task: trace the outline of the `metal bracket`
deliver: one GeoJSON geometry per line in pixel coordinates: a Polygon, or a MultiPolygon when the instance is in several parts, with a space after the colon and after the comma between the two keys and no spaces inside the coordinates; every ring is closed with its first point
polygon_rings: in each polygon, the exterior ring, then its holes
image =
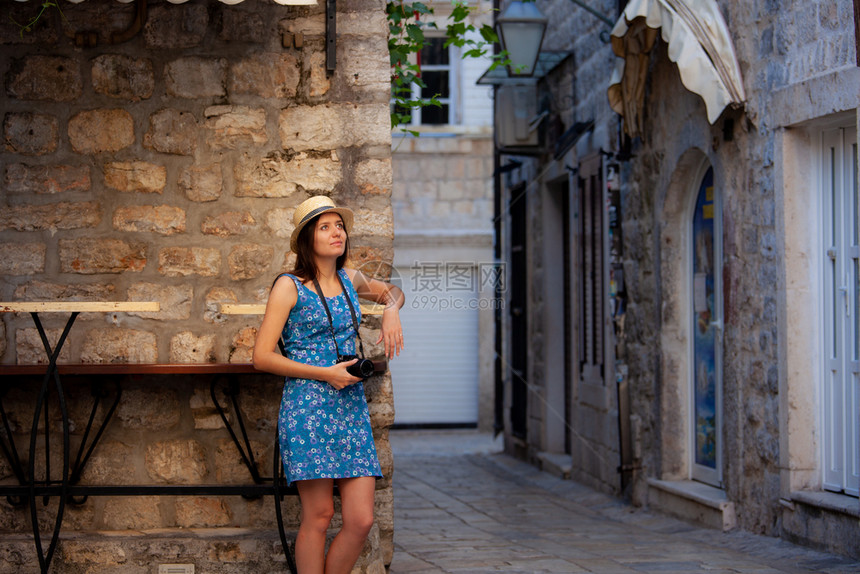
{"type": "Polygon", "coordinates": [[[327,72],[334,72],[336,65],[336,0],[326,0],[326,68],[327,72]]]}

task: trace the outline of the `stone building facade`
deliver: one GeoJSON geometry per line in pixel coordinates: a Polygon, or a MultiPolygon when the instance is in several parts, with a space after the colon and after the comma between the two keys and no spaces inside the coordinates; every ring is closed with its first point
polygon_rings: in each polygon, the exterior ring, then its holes
{"type": "Polygon", "coordinates": [[[538,145],[501,154],[501,166],[512,166],[500,179],[505,216],[502,239],[511,269],[511,306],[527,309],[524,322],[505,315],[505,399],[506,449],[549,469],[633,501],[723,529],[740,528],[854,556],[860,556],[856,475],[858,456],[856,341],[856,248],[844,234],[857,226],[857,135],[860,94],[856,2],[784,2],[716,0],[742,78],[743,100],[710,117],[702,89],[691,89],[676,61],[681,47],[665,30],[672,22],[664,8],[692,2],[590,2],[591,6],[615,23],[627,6],[648,7],[665,18],[648,24],[656,33],[653,50],[626,64],[642,66],[641,132],[629,138],[632,105],[623,119],[610,108],[607,92],[618,59],[606,39],[612,27],[566,1],[538,1],[538,8],[552,16],[541,50],[563,52],[567,57],[536,82],[540,111],[547,111],[538,145]],[[707,336],[714,354],[711,364],[699,363],[698,347],[707,336]],[[700,413],[699,392],[711,395],[711,414],[700,413]]]}
{"type": "MultiPolygon", "coordinates": [[[[463,58],[463,51],[453,46],[443,50],[441,59],[437,51],[423,56],[424,73],[446,74],[439,86],[446,87],[444,113],[417,114],[409,128],[420,136],[394,131],[392,153],[394,180],[392,198],[395,226],[395,268],[409,295],[402,319],[410,341],[401,357],[391,365],[399,381],[395,421],[396,425],[476,425],[487,432],[493,428],[493,388],[494,293],[486,278],[486,270],[494,265],[492,173],[493,169],[492,90],[476,83],[489,64],[488,58],[463,58]],[[434,65],[433,57],[441,61],[441,65],[434,65]]],[[[426,33],[440,42],[451,10],[451,2],[431,2],[438,31],[428,29],[426,33]]],[[[472,2],[468,23],[478,28],[493,19],[492,2],[472,2]]]]}
{"type": "MultiPolygon", "coordinates": [[[[186,3],[148,2],[140,29],[128,39],[116,39],[135,21],[136,4],[94,0],[47,9],[30,29],[19,27],[40,11],[40,3],[6,3],[0,10],[2,142],[0,153],[0,299],[7,301],[159,301],[160,312],[81,314],[58,361],[65,363],[249,363],[260,316],[222,314],[222,303],[264,303],[274,276],[290,267],[288,240],[295,206],[311,195],[325,194],[356,210],[351,266],[393,261],[393,238],[389,62],[384,1],[338,1],[334,70],[327,70],[325,1],[315,6],[285,6],[263,0],[227,4],[194,0],[186,3]]],[[[150,571],[154,562],[192,562],[204,571],[227,572],[255,563],[261,572],[284,568],[271,500],[246,500],[239,497],[100,497],[68,510],[53,571],[150,571]],[[107,538],[86,535],[93,531],[119,531],[128,534],[107,538]]],[[[246,482],[250,479],[212,406],[206,377],[136,377],[125,378],[123,398],[83,477],[84,483],[148,484],[205,484],[246,482]]],[[[392,461],[386,433],[393,420],[392,379],[386,373],[366,383],[376,441],[387,477],[377,483],[377,527],[357,571],[381,572],[393,556],[392,461]]],[[[281,382],[261,375],[245,379],[243,405],[262,474],[271,473],[273,440],[281,382]]],[[[4,314],[0,323],[0,357],[5,365],[45,362],[44,350],[28,314],[4,314]]],[[[28,512],[0,503],[0,530],[5,531],[0,570],[13,571],[35,562],[28,512]]],[[[4,404],[20,452],[26,452],[35,391],[20,383],[3,384],[4,404]]],[[[72,443],[80,442],[89,390],[84,380],[69,379],[72,443]]],[[[44,315],[43,320],[54,344],[66,317],[44,315]]],[[[378,317],[363,320],[364,341],[375,341],[378,317]]],[[[288,500],[288,522],[297,525],[297,502],[288,500]]],[[[14,482],[9,465],[1,459],[0,480],[14,482]]],[[[52,505],[39,520],[50,521],[52,505]]]]}

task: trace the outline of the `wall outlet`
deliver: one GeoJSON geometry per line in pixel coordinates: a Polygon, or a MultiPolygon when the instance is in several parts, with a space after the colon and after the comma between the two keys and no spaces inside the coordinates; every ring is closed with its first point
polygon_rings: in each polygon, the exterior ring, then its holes
{"type": "Polygon", "coordinates": [[[193,564],[161,564],[158,568],[158,574],[194,574],[195,568],[193,564]]]}

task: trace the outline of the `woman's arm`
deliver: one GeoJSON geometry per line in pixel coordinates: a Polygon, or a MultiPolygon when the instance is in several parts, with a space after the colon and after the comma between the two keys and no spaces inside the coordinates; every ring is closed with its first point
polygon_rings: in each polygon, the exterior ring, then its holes
{"type": "Polygon", "coordinates": [[[359,271],[344,268],[353,283],[357,293],[361,297],[386,306],[383,312],[380,336],[376,343],[384,342],[384,353],[390,359],[399,354],[401,350],[405,347],[402,327],[399,315],[399,309],[405,304],[405,296],[401,289],[389,283],[368,277],[359,271]]]}
{"type": "Polygon", "coordinates": [[[278,341],[291,311],[297,300],[297,287],[291,278],[284,276],[276,281],[270,293],[262,323],[258,331],[253,354],[253,364],[256,369],[282,376],[318,380],[326,382],[338,390],[362,380],[346,372],[346,367],[357,361],[345,362],[329,367],[324,367],[309,365],[292,360],[282,355],[278,347],[278,341]]]}

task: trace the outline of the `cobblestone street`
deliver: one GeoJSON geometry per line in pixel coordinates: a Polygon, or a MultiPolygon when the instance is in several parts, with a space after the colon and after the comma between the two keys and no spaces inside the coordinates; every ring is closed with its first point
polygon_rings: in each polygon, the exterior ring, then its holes
{"type": "Polygon", "coordinates": [[[562,480],[499,452],[501,443],[474,431],[391,431],[395,461],[395,551],[389,574],[415,574],[503,572],[515,573],[576,572],[622,573],[647,572],[674,573],[789,573],[812,572],[829,573],[860,572],[860,562],[796,546],[780,540],[739,531],[726,533],[700,528],[672,518],[636,508],[571,481],[562,480]]]}

